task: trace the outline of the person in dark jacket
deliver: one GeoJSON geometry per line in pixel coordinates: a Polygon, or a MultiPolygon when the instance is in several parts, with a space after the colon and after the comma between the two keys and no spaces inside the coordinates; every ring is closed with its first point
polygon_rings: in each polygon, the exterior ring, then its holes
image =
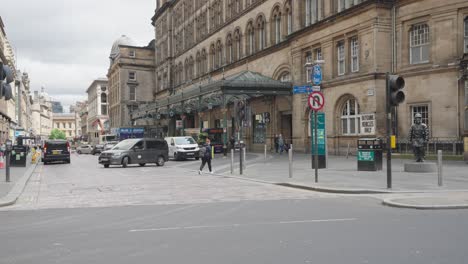
{"type": "Polygon", "coordinates": [[[207,137],[206,142],[201,148],[203,148],[200,153],[201,161],[202,162],[200,167],[199,174],[201,174],[205,164],[208,164],[208,168],[211,174],[213,174],[211,162],[212,158],[212,146],[209,144],[211,143],[209,137],[208,139],[207,137]]]}
{"type": "Polygon", "coordinates": [[[279,145],[278,141],[279,139],[279,138],[277,134],[275,134],[274,141],[275,149],[276,153],[278,153],[279,145]]]}

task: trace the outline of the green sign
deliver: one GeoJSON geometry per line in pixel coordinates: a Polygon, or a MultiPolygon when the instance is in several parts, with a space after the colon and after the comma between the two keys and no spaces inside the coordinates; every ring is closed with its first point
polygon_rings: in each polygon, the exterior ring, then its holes
{"type": "Polygon", "coordinates": [[[358,161],[374,161],[375,159],[375,155],[374,151],[367,151],[359,150],[358,153],[358,161]]]}
{"type": "MultiPolygon", "coordinates": [[[[318,155],[326,155],[326,144],[325,123],[325,113],[321,112],[317,113],[317,133],[318,137],[317,140],[318,151],[318,155]]],[[[315,156],[315,142],[314,135],[315,137],[314,120],[314,114],[311,110],[310,119],[311,143],[311,154],[315,156]]]]}

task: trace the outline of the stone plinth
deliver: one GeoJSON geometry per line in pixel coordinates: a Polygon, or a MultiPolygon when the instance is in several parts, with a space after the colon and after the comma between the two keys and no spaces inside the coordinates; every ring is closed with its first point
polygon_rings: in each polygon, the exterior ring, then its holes
{"type": "Polygon", "coordinates": [[[414,162],[410,163],[405,163],[404,166],[404,170],[405,172],[424,173],[429,173],[436,172],[437,170],[437,165],[436,163],[420,162],[414,162]]]}

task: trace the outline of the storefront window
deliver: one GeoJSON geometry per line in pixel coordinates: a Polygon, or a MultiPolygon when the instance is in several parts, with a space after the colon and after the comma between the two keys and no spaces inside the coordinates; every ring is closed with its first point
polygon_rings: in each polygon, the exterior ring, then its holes
{"type": "Polygon", "coordinates": [[[262,114],[257,114],[252,117],[254,117],[253,122],[253,143],[256,144],[264,144],[266,141],[266,125],[262,114]]]}

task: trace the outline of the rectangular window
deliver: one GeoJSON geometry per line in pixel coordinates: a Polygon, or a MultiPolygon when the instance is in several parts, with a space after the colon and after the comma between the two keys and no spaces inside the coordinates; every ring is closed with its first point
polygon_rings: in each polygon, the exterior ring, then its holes
{"type": "Polygon", "coordinates": [[[129,53],[129,57],[130,57],[134,58],[136,54],[134,50],[130,50],[129,53]]]}
{"type": "Polygon", "coordinates": [[[464,53],[468,53],[468,15],[464,20],[464,53]]]}
{"type": "Polygon", "coordinates": [[[353,37],[351,40],[351,71],[354,72],[358,72],[359,70],[359,46],[358,39],[357,37],[353,37]]]}
{"type": "Polygon", "coordinates": [[[107,115],[107,105],[101,105],[101,114],[103,115],[107,115]]]}
{"type": "Polygon", "coordinates": [[[72,123],[67,123],[69,124],[69,128],[72,128],[72,123]]]}
{"type": "Polygon", "coordinates": [[[338,75],[340,76],[345,74],[345,46],[344,41],[339,41],[337,47],[337,61],[338,75]]]}
{"type": "MultiPolygon", "coordinates": [[[[313,80],[311,80],[312,69],[312,65],[306,67],[306,82],[309,83],[313,80]]],[[[312,56],[311,52],[307,52],[305,58],[306,64],[312,64],[312,56]]]]}
{"type": "Polygon", "coordinates": [[[266,141],[266,126],[262,114],[257,114],[253,116],[253,143],[256,144],[264,144],[266,141]]]}
{"type": "Polygon", "coordinates": [[[416,64],[425,63],[429,62],[429,54],[430,50],[429,39],[429,27],[425,24],[420,24],[413,26],[410,32],[410,64],[416,64]]]}
{"type": "Polygon", "coordinates": [[[132,81],[136,81],[136,72],[129,72],[129,80],[132,81]]]}
{"type": "Polygon", "coordinates": [[[136,87],[132,86],[130,86],[129,89],[129,100],[132,101],[136,101],[136,87]]]}
{"type": "Polygon", "coordinates": [[[315,60],[323,60],[321,48],[316,48],[314,51],[315,56],[315,60]]]}
{"type": "Polygon", "coordinates": [[[415,105],[411,106],[411,124],[414,124],[414,117],[416,113],[417,113],[421,114],[422,118],[422,123],[426,124],[428,128],[430,127],[429,120],[429,108],[427,104],[423,105],[415,105]]]}

